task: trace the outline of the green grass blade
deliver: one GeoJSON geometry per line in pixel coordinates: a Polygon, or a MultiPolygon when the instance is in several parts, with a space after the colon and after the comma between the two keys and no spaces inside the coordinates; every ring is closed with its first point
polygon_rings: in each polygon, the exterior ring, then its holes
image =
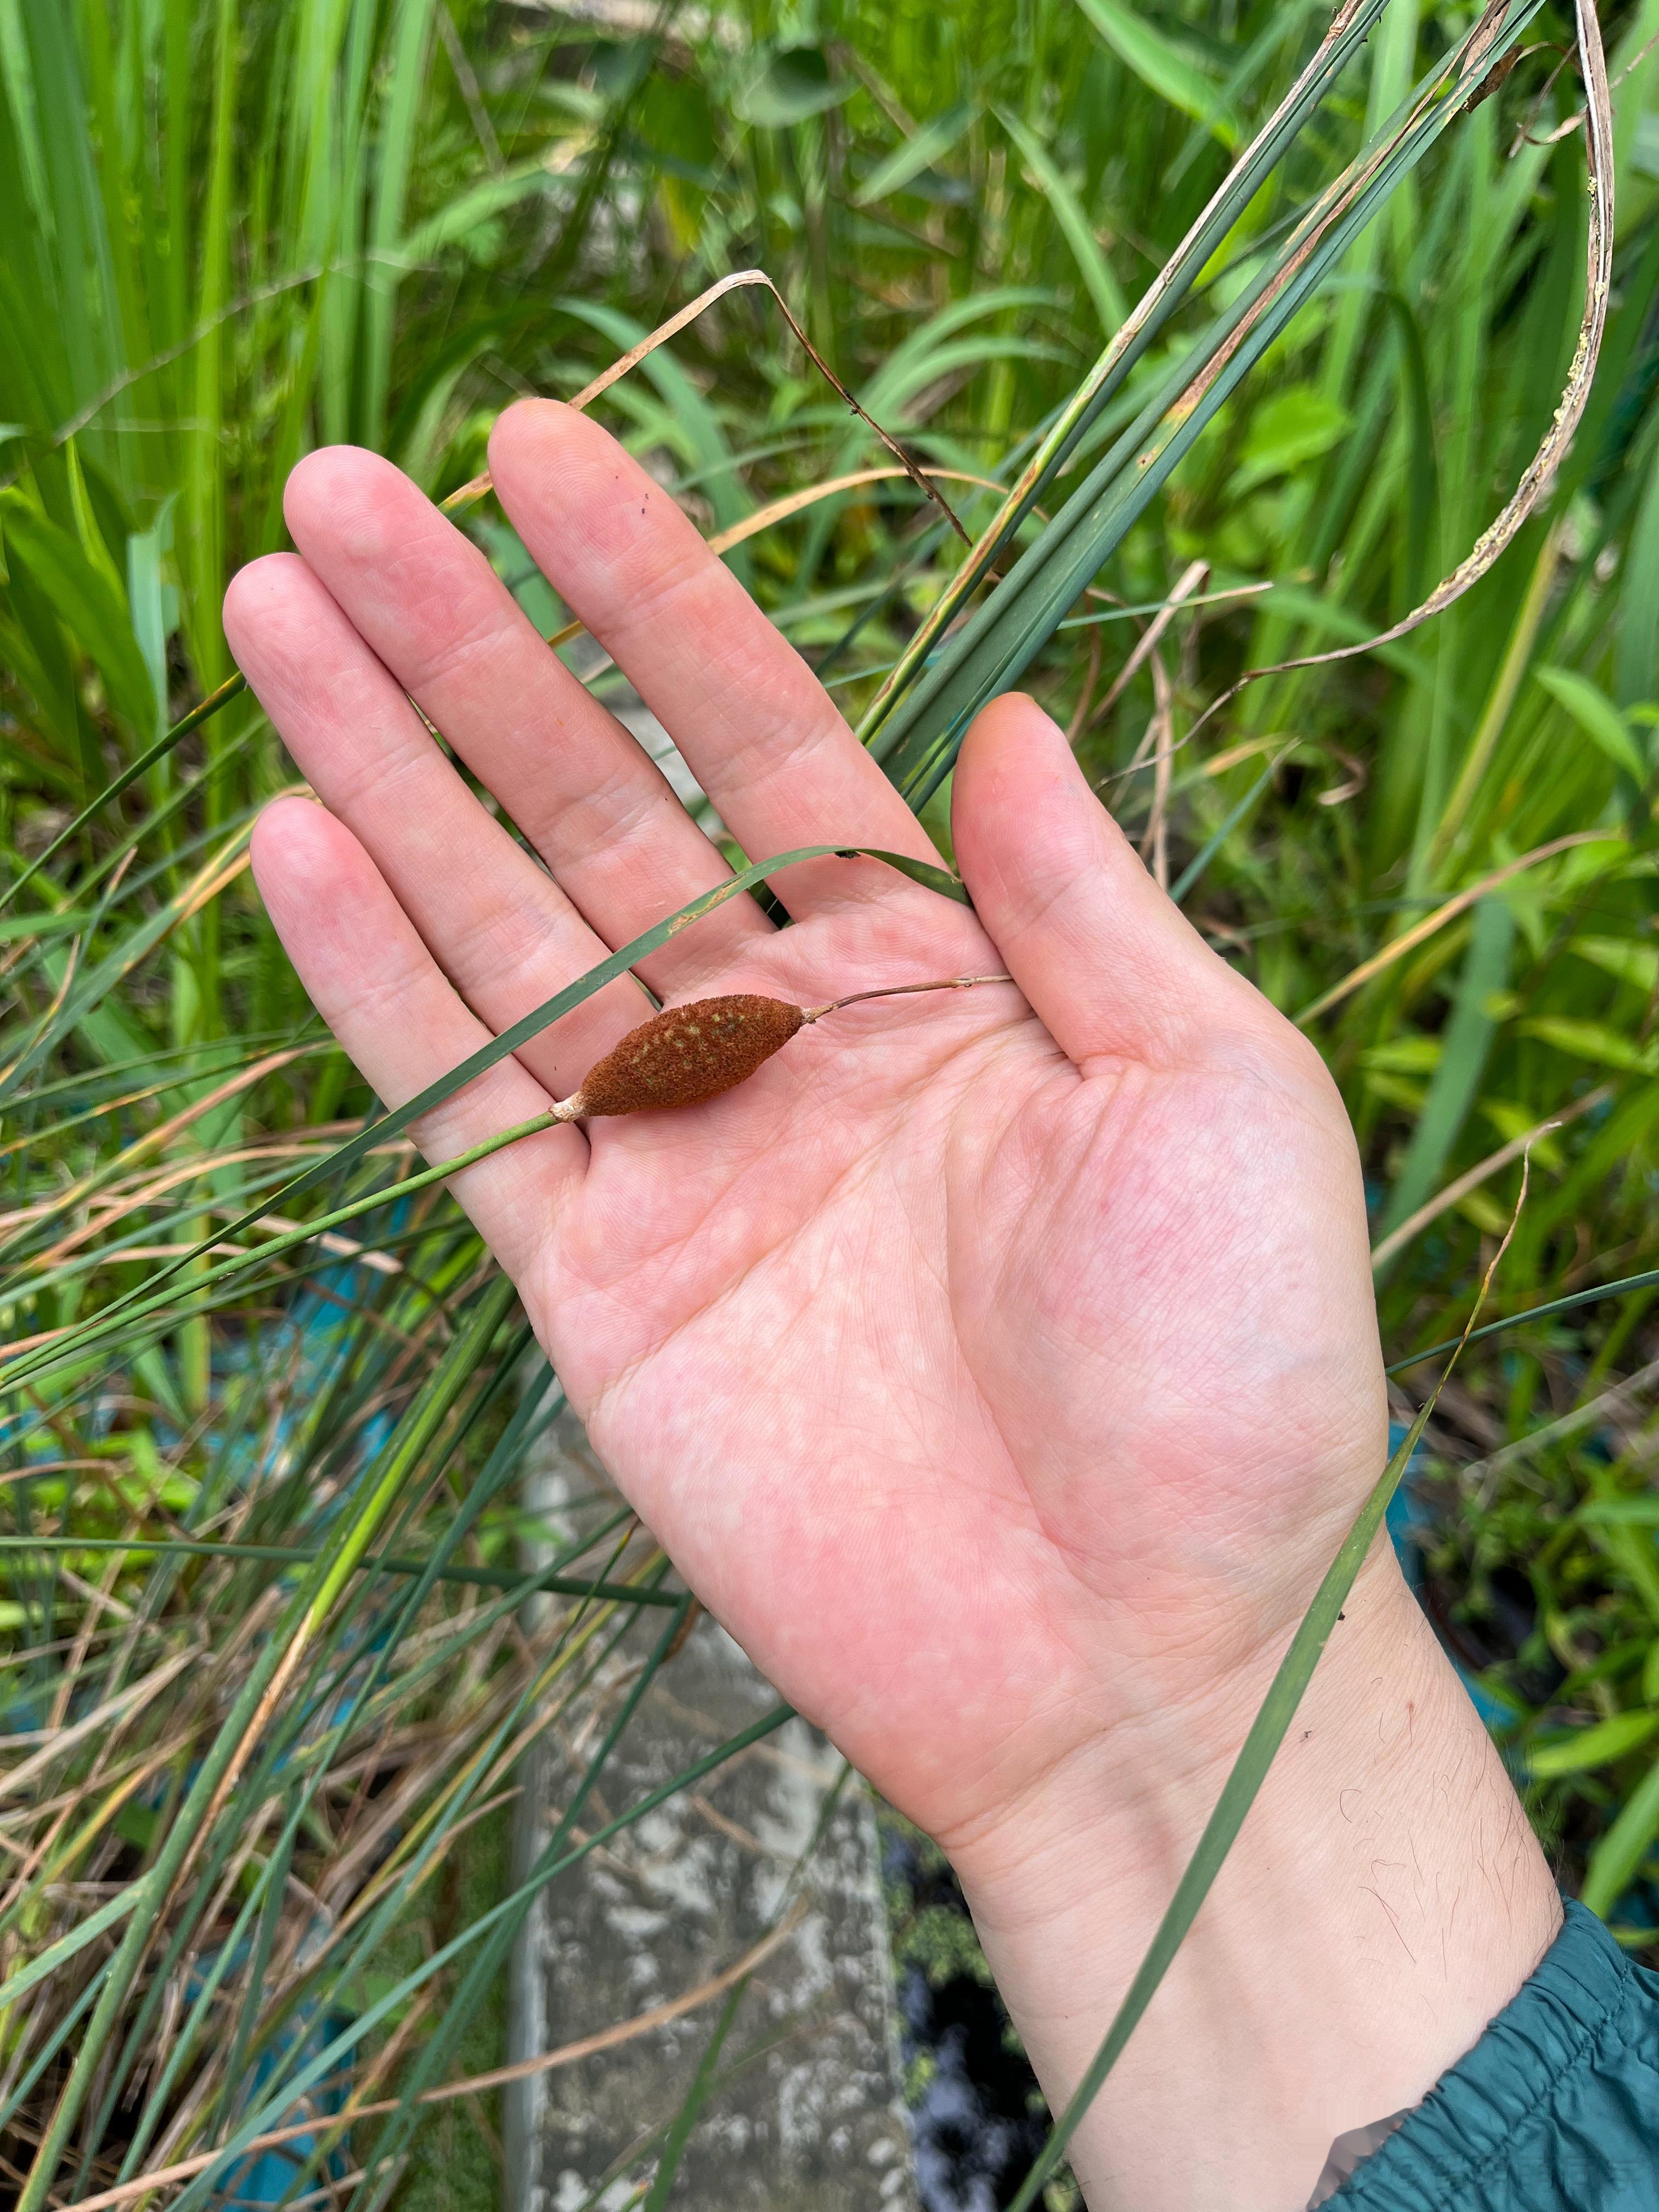
{"type": "Polygon", "coordinates": [[[143,751],[64,828],[51,841],[10,884],[0,890],[0,908],[2,911],[61,849],[74,840],[86,826],[174,749],[179,741],[212,718],[222,708],[246,690],[246,678],[235,673],[143,751]]]}
{"type": "Polygon", "coordinates": [[[177,2212],[194,2212],[210,2190],[213,2176],[246,2150],[254,2137],[280,2122],[296,2100],[332,2074],[359,2043],[429,1979],[562,1872],[668,1801],[794,1717],[793,1708],[781,1705],[684,1770],[568,1850],[528,1883],[515,1890],[399,1981],[289,2081],[282,2095],[252,2113],[215,2153],[212,2163],[177,2199],[177,2212]]]}
{"type": "Polygon", "coordinates": [[[1380,1477],[1303,1618],[1157,1931],[1092,2062],[1012,2202],[1009,2212],[1029,2212],[1062,2160],[1066,2146],[1151,2002],[1218,1874],[1271,1766],[1356,1578],[1383,1522],[1388,1504],[1431,1416],[1434,1401],[1431,1397],[1380,1477]]]}
{"type": "MultiPolygon", "coordinates": [[[[48,1553],[216,1559],[296,1567],[313,1565],[325,1555],[325,1548],[160,1537],[0,1535],[0,1553],[48,1553]]],[[[434,1570],[439,1582],[513,1592],[516,1596],[544,1592],[648,1607],[672,1607],[679,1601],[676,1594],[566,1575],[551,1570],[527,1572],[484,1567],[445,1566],[434,1570]]],[[[371,1553],[354,1562],[353,1571],[410,1577],[428,1571],[428,1561],[371,1553]]]]}
{"type": "MultiPolygon", "coordinates": [[[[401,1133],[410,1122],[501,1060],[686,927],[751,887],[805,860],[837,856],[877,858],[930,889],[965,905],[968,896],[958,879],[936,866],[876,848],[822,845],[799,848],[751,865],[647,931],[514,1024],[404,1106],[380,1120],[276,1190],[273,1196],[285,1200],[352,1166],[377,1145],[401,1133]]],[[[0,1371],[0,1390],[8,1389],[104,1339],[117,1328],[165,1310],[179,1293],[160,1291],[120,1301],[64,1346],[48,1349],[43,1360],[26,1355],[0,1371]]],[[[158,1283],[173,1280],[208,1252],[212,1243],[234,1238],[254,1224],[269,1204],[262,1204],[157,1274],[158,1283]]],[[[232,1273],[367,1210],[362,1202],[329,1215],[294,1239],[274,1238],[264,1250],[223,1264],[232,1273]]],[[[490,1151],[539,1123],[489,1141],[490,1151]]],[[[452,1162],[428,1174],[428,1182],[454,1170],[452,1162]]],[[[159,917],[148,926],[159,936],[166,917],[159,917]]],[[[412,1177],[398,1188],[406,1194],[421,1181],[412,1177]]],[[[208,1269],[203,1279],[222,1280],[222,1273],[208,1269]]],[[[70,1001],[73,1010],[98,985],[70,1001]]]]}
{"type": "Polygon", "coordinates": [[[1659,1835],[1659,1760],[1655,1760],[1593,1852],[1582,1893],[1582,1902],[1605,1919],[1632,1882],[1659,1835]]]}
{"type": "Polygon", "coordinates": [[[1514,919],[1500,897],[1477,902],[1470,945],[1429,1091],[1397,1178],[1376,1227],[1380,1240],[1415,1212],[1440,1183],[1448,1160],[1478,1094],[1497,1026],[1491,1003],[1505,985],[1515,933],[1514,919]]]}
{"type": "Polygon", "coordinates": [[[749,1986],[747,1975],[730,1990],[708,2043],[688,2093],[670,2128],[655,2174],[641,2212],[665,2212],[688,2142],[715,2086],[721,2052],[749,1986]]]}

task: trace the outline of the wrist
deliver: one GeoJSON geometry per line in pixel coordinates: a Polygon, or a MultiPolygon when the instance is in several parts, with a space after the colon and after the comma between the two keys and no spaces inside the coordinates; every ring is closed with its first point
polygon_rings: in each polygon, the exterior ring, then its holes
{"type": "MultiPolygon", "coordinates": [[[[1382,1547],[1368,1561],[1260,1795],[1174,1965],[1073,2144],[1073,2165],[1096,2202],[1282,2212],[1304,2203],[1335,2136],[1416,2103],[1521,1984],[1559,1927],[1559,1906],[1540,1850],[1480,1720],[1382,1547]]],[[[1056,2111],[1086,2068],[1175,1889],[1282,1654],[1282,1645],[1169,1710],[1097,1740],[970,1836],[946,1839],[992,1966],[1056,2111]]]]}

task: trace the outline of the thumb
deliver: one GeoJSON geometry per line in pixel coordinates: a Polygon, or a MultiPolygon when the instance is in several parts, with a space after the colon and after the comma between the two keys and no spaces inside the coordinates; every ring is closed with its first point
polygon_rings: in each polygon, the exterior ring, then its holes
{"type": "Polygon", "coordinates": [[[1203,941],[1152,879],[1118,826],[1096,797],[1060,728],[1029,696],[1010,693],[982,709],[964,740],[954,777],[951,824],[957,859],[980,918],[1033,1009],[1074,1063],[1101,1055],[1156,1061],[1176,1059],[1197,1027],[1235,1023],[1255,994],[1203,941]]]}

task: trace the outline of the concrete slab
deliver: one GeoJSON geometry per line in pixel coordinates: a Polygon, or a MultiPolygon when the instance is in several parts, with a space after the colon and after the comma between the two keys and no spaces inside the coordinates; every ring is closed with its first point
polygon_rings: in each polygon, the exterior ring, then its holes
{"type": "MultiPolygon", "coordinates": [[[[672,2193],[677,2212],[914,2212],[908,2124],[900,2102],[896,2012],[874,1821],[867,1792],[823,1738],[796,1719],[591,1855],[543,1895],[514,1959],[509,2057],[520,2060],[629,2021],[717,1978],[785,1922],[790,1932],[756,1966],[721,2046],[713,2091],[684,2154],[672,2193]]],[[[518,2087],[506,2113],[511,2212],[617,2212],[637,2196],[709,2045],[725,2002],[719,1996],[680,2017],[518,2087]]],[[[777,1698],[730,1637],[704,1616],[647,1693],[583,1818],[596,1827],[773,1707],[777,1698]]],[[[572,1741],[548,1741],[531,1761],[515,1854],[522,1868],[545,1841],[581,1762],[661,1628],[660,1613],[639,1622],[596,1687],[595,1717],[572,1741]]],[[[566,1501],[609,1486],[573,1419],[563,1416],[546,1442],[532,1475],[535,1509],[556,1528],[566,1501]]]]}

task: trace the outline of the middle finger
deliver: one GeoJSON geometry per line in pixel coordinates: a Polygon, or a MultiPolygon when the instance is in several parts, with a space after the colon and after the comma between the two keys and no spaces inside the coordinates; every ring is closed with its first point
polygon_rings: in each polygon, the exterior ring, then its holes
{"type": "MultiPolygon", "coordinates": [[[[731,877],[724,859],[687,815],[662,773],[635,741],[551,652],[476,547],[392,464],[358,448],[336,447],[313,453],[289,476],[284,513],[299,550],[373,650],[518,823],[594,931],[613,947],[731,877]]],[[[735,899],[640,966],[642,976],[660,994],[678,993],[733,966],[773,933],[750,898],[735,899]]]]}

